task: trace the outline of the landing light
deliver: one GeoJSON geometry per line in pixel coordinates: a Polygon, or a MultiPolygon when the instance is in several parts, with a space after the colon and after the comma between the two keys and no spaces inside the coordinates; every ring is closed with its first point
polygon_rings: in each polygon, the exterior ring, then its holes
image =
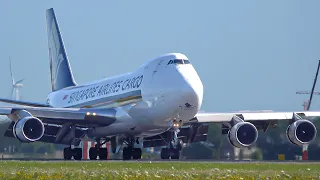
{"type": "Polygon", "coordinates": [[[90,114],[90,112],[85,113],[89,116],[90,114]]]}
{"type": "Polygon", "coordinates": [[[177,123],[174,123],[173,125],[174,127],[178,127],[181,126],[177,123]]]}
{"type": "Polygon", "coordinates": [[[177,120],[174,120],[170,122],[172,123],[171,126],[171,127],[178,128],[180,128],[182,126],[182,122],[181,119],[178,123],[177,120]]]}
{"type": "Polygon", "coordinates": [[[94,116],[97,114],[94,112],[93,115],[94,116]]]}

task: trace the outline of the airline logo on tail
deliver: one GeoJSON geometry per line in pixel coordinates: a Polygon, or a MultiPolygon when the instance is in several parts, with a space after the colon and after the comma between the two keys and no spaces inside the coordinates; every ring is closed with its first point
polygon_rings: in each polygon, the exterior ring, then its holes
{"type": "Polygon", "coordinates": [[[69,63],[66,52],[64,48],[62,37],[60,33],[58,23],[57,23],[53,9],[49,9],[48,11],[47,9],[47,27],[49,52],[50,64],[51,79],[52,87],[52,91],[56,91],[64,88],[72,86],[76,86],[69,63]]]}
{"type": "Polygon", "coordinates": [[[61,52],[61,47],[59,43],[55,43],[58,42],[58,33],[54,22],[53,20],[51,26],[51,30],[49,33],[49,53],[51,65],[52,68],[54,68],[52,72],[54,83],[58,83],[56,82],[57,80],[58,70],[60,69],[61,63],[63,60],[64,62],[64,58],[61,52]]]}

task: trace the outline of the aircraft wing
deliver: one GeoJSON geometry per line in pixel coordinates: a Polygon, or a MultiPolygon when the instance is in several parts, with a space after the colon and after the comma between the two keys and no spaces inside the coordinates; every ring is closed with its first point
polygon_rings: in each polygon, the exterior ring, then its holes
{"type": "Polygon", "coordinates": [[[263,111],[238,111],[240,112],[226,113],[199,113],[192,119],[183,124],[186,125],[196,125],[194,124],[206,125],[214,123],[220,123],[222,128],[222,134],[227,134],[230,129],[238,122],[241,121],[245,122],[249,122],[255,126],[259,130],[263,130],[263,132],[266,132],[268,128],[272,127],[276,127],[279,121],[287,121],[289,125],[298,120],[311,120],[316,117],[320,117],[320,111],[309,111],[289,112],[285,112],[263,111]]]}
{"type": "Polygon", "coordinates": [[[255,121],[286,120],[293,120],[297,115],[303,118],[310,119],[314,118],[315,117],[320,117],[320,112],[315,111],[311,111],[289,112],[284,112],[262,111],[247,111],[243,112],[239,111],[241,112],[227,113],[198,113],[195,118],[191,119],[188,123],[226,123],[232,121],[232,119],[236,116],[240,118],[245,121],[255,121]]]}
{"type": "Polygon", "coordinates": [[[1,103],[2,102],[15,104],[20,105],[22,105],[36,107],[49,107],[49,105],[43,103],[39,103],[24,101],[18,100],[14,100],[2,98],[0,98],[1,103]]]}
{"type": "MultiPolygon", "coordinates": [[[[28,124],[27,121],[21,122],[19,126],[20,120],[25,117],[29,118],[34,117],[38,118],[43,124],[43,130],[44,128],[43,136],[36,136],[41,138],[36,141],[44,142],[62,144],[70,145],[70,141],[74,143],[74,145],[79,145],[80,141],[86,134],[85,128],[103,126],[107,126],[113,123],[117,120],[117,110],[112,108],[107,109],[85,108],[63,108],[41,107],[31,107],[23,106],[21,107],[0,107],[0,115],[5,115],[9,117],[12,121],[8,128],[6,130],[4,136],[9,137],[17,137],[20,140],[26,142],[31,141],[27,139],[26,140],[26,136],[21,136],[21,126],[28,128],[28,124]],[[20,136],[16,136],[17,131],[20,131],[20,136]],[[16,124],[17,120],[18,121],[17,126],[16,124]],[[16,125],[17,128],[13,128],[16,125]],[[16,132],[13,130],[16,129],[16,132]]],[[[31,124],[36,122],[39,120],[30,121],[31,124]]],[[[37,130],[41,129],[38,122],[37,130]]]]}
{"type": "MultiPolygon", "coordinates": [[[[116,110],[112,108],[107,109],[85,108],[63,108],[41,107],[31,107],[24,106],[20,107],[0,107],[0,115],[8,115],[9,117],[13,117],[20,112],[24,110],[28,112],[33,116],[41,119],[44,123],[61,124],[68,123],[72,123],[82,125],[101,125],[106,126],[112,124],[116,119],[116,110]]],[[[10,118],[13,119],[14,121],[14,118],[10,118]]]]}
{"type": "Polygon", "coordinates": [[[109,125],[115,121],[116,110],[111,108],[109,109],[100,109],[78,108],[56,108],[50,107],[47,104],[30,102],[17,100],[3,99],[0,98],[0,101],[8,103],[14,103],[12,104],[23,105],[16,107],[0,107],[0,115],[13,115],[20,111],[24,110],[28,112],[33,116],[41,119],[45,123],[60,124],[68,123],[72,123],[77,124],[82,126],[91,125],[89,126],[96,125],[105,125],[103,126],[109,125]]]}
{"type": "MultiPolygon", "coordinates": [[[[262,111],[243,111],[245,112],[223,113],[207,113],[201,112],[197,114],[193,119],[184,122],[177,137],[185,143],[199,142],[206,141],[208,133],[208,126],[214,123],[221,124],[221,134],[228,134],[232,127],[239,122],[248,122],[254,125],[257,130],[262,130],[266,132],[268,128],[272,128],[277,126],[278,121],[288,121],[288,124],[292,124],[294,122],[298,120],[311,120],[315,117],[320,117],[320,112],[307,111],[295,112],[284,112],[262,111]]],[[[163,146],[167,144],[164,140],[168,134],[164,133],[159,135],[151,137],[145,139],[144,143],[144,147],[163,146]]],[[[296,125],[292,128],[295,128],[299,125],[296,125]]],[[[292,140],[297,143],[293,137],[292,140]]],[[[311,133],[310,137],[315,134],[311,133]]]]}

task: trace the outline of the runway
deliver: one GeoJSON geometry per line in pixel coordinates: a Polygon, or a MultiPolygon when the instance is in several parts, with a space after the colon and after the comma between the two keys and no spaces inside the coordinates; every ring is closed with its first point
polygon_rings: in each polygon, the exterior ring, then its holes
{"type": "MultiPolygon", "coordinates": [[[[130,160],[126,160],[124,161],[121,159],[110,159],[106,160],[81,160],[76,162],[127,162],[133,163],[131,162],[148,163],[162,163],[175,162],[196,163],[212,163],[231,164],[235,164],[233,163],[242,164],[247,164],[245,163],[252,164],[259,164],[263,163],[263,164],[267,163],[278,164],[320,164],[320,161],[314,161],[310,160],[306,161],[296,161],[290,160],[280,161],[274,160],[270,161],[264,160],[266,161],[248,160],[229,160],[223,161],[219,160],[207,159],[202,160],[196,159],[192,159],[172,160],[150,159],[130,160]]],[[[77,161],[75,160],[69,160],[67,161],[63,159],[59,159],[39,158],[2,158],[0,161],[24,161],[45,162],[75,162],[77,161]]]]}

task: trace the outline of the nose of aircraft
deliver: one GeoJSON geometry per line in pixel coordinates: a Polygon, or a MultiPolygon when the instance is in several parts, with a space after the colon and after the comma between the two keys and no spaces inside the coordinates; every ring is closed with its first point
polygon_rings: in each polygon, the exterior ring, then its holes
{"type": "Polygon", "coordinates": [[[200,79],[200,78],[195,70],[192,65],[188,64],[190,65],[182,66],[177,68],[183,80],[182,87],[180,86],[181,93],[179,91],[181,99],[179,104],[182,109],[182,111],[180,114],[181,119],[186,120],[194,117],[200,109],[202,104],[203,94],[203,85],[200,79]]]}
{"type": "Polygon", "coordinates": [[[196,113],[199,111],[202,104],[203,94],[203,86],[201,81],[191,81],[189,80],[182,89],[183,97],[182,101],[185,109],[193,109],[195,112],[196,113]]]}
{"type": "Polygon", "coordinates": [[[181,106],[180,118],[185,121],[187,121],[191,119],[197,114],[200,109],[202,104],[203,94],[203,86],[201,81],[193,81],[187,80],[184,86],[182,87],[181,88],[181,92],[180,108],[181,106]]]}

